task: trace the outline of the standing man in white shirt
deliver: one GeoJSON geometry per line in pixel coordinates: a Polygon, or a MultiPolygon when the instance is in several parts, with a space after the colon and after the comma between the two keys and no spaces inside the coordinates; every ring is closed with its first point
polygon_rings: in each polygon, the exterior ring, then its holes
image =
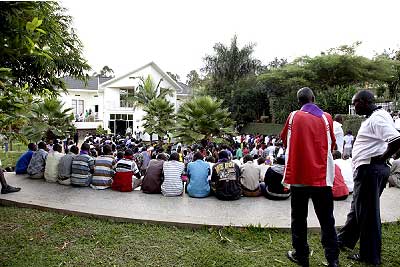
{"type": "Polygon", "coordinates": [[[342,155],[343,151],[344,133],[342,127],[343,118],[342,117],[340,114],[338,114],[334,116],[333,126],[334,133],[336,140],[337,149],[342,155]]]}
{"type": "Polygon", "coordinates": [[[351,157],[352,155],[352,150],[354,138],[351,130],[348,130],[346,134],[343,139],[344,143],[343,154],[343,158],[347,157],[351,157]]]}
{"type": "Polygon", "coordinates": [[[373,93],[367,90],[361,90],[353,97],[352,101],[357,115],[366,115],[366,120],[362,122],[353,147],[353,155],[352,162],[354,175],[354,183],[353,200],[351,204],[351,208],[344,226],[339,232],[338,237],[339,247],[347,247],[353,249],[360,238],[360,253],[349,256],[350,259],[371,264],[375,266],[381,264],[381,229],[380,206],[380,197],[385,187],[389,177],[390,169],[386,163],[389,158],[400,149],[400,134],[396,129],[393,121],[389,113],[374,104],[375,100],[373,93]]]}

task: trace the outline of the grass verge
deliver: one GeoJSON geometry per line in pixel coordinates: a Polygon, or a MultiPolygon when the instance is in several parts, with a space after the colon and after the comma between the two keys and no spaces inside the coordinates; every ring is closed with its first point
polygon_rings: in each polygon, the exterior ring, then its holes
{"type": "MultiPolygon", "coordinates": [[[[291,248],[290,233],[284,231],[254,227],[249,227],[245,229],[223,228],[214,228],[190,229],[167,226],[124,223],[118,223],[105,220],[92,219],[30,209],[0,206],[0,266],[239,266],[295,266],[285,256],[286,251],[291,248]]],[[[400,223],[383,225],[383,266],[400,266],[400,223]]],[[[309,233],[309,240],[310,246],[313,251],[310,261],[311,266],[322,266],[325,260],[318,233],[309,233]]],[[[341,266],[353,266],[353,262],[346,259],[346,253],[341,253],[341,266]]],[[[362,266],[355,263],[354,266],[362,266]]]]}

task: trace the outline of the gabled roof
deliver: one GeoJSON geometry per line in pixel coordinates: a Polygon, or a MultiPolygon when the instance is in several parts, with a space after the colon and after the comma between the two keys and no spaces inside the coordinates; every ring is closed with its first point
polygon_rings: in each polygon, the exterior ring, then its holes
{"type": "Polygon", "coordinates": [[[101,87],[107,87],[108,85],[125,78],[130,76],[135,73],[151,65],[152,67],[160,73],[163,78],[164,78],[178,90],[176,91],[185,90],[175,81],[166,73],[155,63],[152,61],[145,65],[144,65],[141,67],[123,75],[112,79],[100,84],[101,87]]]}
{"type": "Polygon", "coordinates": [[[65,83],[66,89],[77,89],[94,90],[98,90],[100,84],[112,79],[111,77],[97,77],[93,76],[88,78],[87,84],[83,81],[74,78],[69,76],[61,78],[65,83]]]}
{"type": "Polygon", "coordinates": [[[192,95],[193,91],[192,88],[187,85],[183,83],[178,81],[177,83],[179,84],[182,89],[182,91],[177,91],[177,94],[184,95],[192,95]]]}

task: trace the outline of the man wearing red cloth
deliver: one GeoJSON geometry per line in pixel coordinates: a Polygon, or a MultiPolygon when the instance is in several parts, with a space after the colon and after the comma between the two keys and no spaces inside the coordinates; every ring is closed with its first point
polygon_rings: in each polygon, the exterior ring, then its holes
{"type": "Polygon", "coordinates": [[[314,104],[315,97],[311,89],[307,87],[300,89],[297,93],[298,102],[302,106],[300,110],[292,112],[289,116],[281,133],[281,137],[286,148],[285,159],[286,163],[284,175],[284,183],[289,184],[292,192],[291,201],[291,221],[292,243],[294,250],[288,251],[287,255],[290,260],[302,266],[309,266],[309,247],[307,241],[307,226],[308,204],[310,198],[313,200],[314,209],[320,223],[321,229],[321,242],[325,250],[325,256],[328,262],[328,266],[338,266],[338,258],[339,252],[335,227],[335,221],[333,215],[333,200],[332,189],[334,177],[334,163],[331,151],[334,147],[336,141],[333,130],[333,122],[331,116],[321,110],[318,106],[314,104]]]}

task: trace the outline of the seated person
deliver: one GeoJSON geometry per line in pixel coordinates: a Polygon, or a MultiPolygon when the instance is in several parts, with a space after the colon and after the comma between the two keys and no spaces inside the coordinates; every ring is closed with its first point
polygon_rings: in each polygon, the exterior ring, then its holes
{"type": "Polygon", "coordinates": [[[211,185],[211,190],[214,195],[221,200],[236,200],[240,198],[242,194],[241,186],[240,181],[240,169],[238,165],[233,162],[229,160],[227,151],[222,150],[218,154],[219,161],[213,166],[212,170],[211,185]]]}
{"type": "Polygon", "coordinates": [[[196,152],[193,157],[193,161],[189,163],[188,162],[187,171],[189,181],[187,185],[187,192],[190,197],[200,198],[209,196],[210,190],[210,186],[208,181],[208,177],[211,172],[209,163],[203,160],[203,156],[200,152],[196,152]]]}
{"type": "Polygon", "coordinates": [[[267,158],[261,157],[257,159],[257,162],[258,166],[257,166],[260,170],[260,181],[264,181],[265,174],[267,171],[271,166],[270,164],[267,164],[266,159],[267,158]]]}
{"type": "Polygon", "coordinates": [[[17,175],[20,174],[25,174],[27,173],[27,169],[34,152],[37,150],[37,147],[35,143],[29,143],[28,146],[28,151],[27,151],[23,154],[21,156],[18,160],[16,164],[16,168],[15,171],[17,175]]]}
{"type": "Polygon", "coordinates": [[[49,153],[46,159],[46,163],[45,168],[44,177],[47,182],[55,182],[57,181],[58,173],[58,169],[59,163],[62,157],[63,157],[62,150],[62,146],[57,143],[53,145],[53,151],[49,153]]]}
{"type": "Polygon", "coordinates": [[[133,158],[133,152],[131,149],[127,149],[124,154],[124,157],[117,162],[115,169],[116,173],[112,182],[111,188],[114,190],[124,192],[129,192],[141,185],[142,181],[139,170],[133,158]],[[132,177],[135,176],[136,178],[132,177]]]}
{"type": "Polygon", "coordinates": [[[38,150],[33,153],[32,157],[27,169],[27,172],[30,178],[36,179],[40,179],[44,178],[44,175],[46,160],[48,153],[46,150],[47,149],[46,144],[45,142],[39,142],[38,146],[38,150]]]}
{"type": "Polygon", "coordinates": [[[58,180],[57,178],[58,183],[62,184],[63,185],[70,185],[71,183],[72,162],[75,157],[79,152],[79,148],[75,145],[69,146],[69,150],[68,154],[64,155],[60,160],[58,168],[58,180]]]}
{"type": "Polygon", "coordinates": [[[176,152],[172,152],[169,161],[165,162],[163,166],[164,180],[161,186],[161,191],[164,196],[178,196],[182,195],[183,191],[183,187],[182,176],[185,167],[183,162],[179,162],[179,154],[176,152]]]}
{"type": "Polygon", "coordinates": [[[392,165],[390,169],[390,174],[388,179],[389,185],[389,187],[395,187],[400,188],[400,160],[398,157],[400,156],[399,154],[395,154],[394,158],[396,159],[392,161],[392,165]]]}
{"type": "Polygon", "coordinates": [[[265,174],[264,183],[260,183],[261,190],[264,196],[269,199],[274,200],[284,200],[289,198],[291,193],[290,194],[290,189],[286,187],[282,184],[285,164],[285,160],[284,157],[278,157],[275,164],[268,169],[265,174]]]}
{"type": "Polygon", "coordinates": [[[106,189],[111,187],[112,182],[115,172],[113,168],[116,162],[113,155],[112,150],[110,145],[104,145],[102,149],[103,155],[97,157],[95,160],[94,172],[90,186],[94,189],[106,189]]]}
{"type": "Polygon", "coordinates": [[[163,166],[165,161],[167,161],[167,156],[163,153],[161,153],[157,155],[156,159],[152,159],[149,163],[144,177],[142,182],[141,189],[144,193],[155,194],[161,194],[161,185],[163,181],[163,166]]]}
{"type": "Polygon", "coordinates": [[[80,154],[74,157],[72,161],[71,178],[71,185],[76,186],[89,186],[92,178],[92,174],[94,173],[94,159],[89,155],[90,147],[89,143],[84,142],[81,147],[80,154]]]}
{"type": "MultiPolygon", "coordinates": [[[[336,200],[344,200],[348,198],[349,192],[347,185],[345,183],[343,175],[342,175],[340,167],[336,164],[335,165],[335,174],[334,181],[332,189],[333,199],[336,200]]],[[[332,155],[333,155],[334,160],[336,159],[340,159],[342,154],[338,151],[333,151],[332,155]]]]}
{"type": "Polygon", "coordinates": [[[240,179],[242,190],[242,194],[245,196],[252,197],[256,197],[261,195],[260,184],[260,170],[253,162],[253,157],[250,155],[246,155],[243,159],[244,164],[240,167],[241,175],[240,179]]]}
{"type": "Polygon", "coordinates": [[[341,171],[341,173],[344,179],[345,184],[346,184],[349,191],[351,193],[353,192],[354,184],[353,177],[353,173],[351,164],[351,160],[348,155],[345,155],[343,159],[342,160],[341,155],[339,151],[333,151],[333,156],[335,165],[338,165],[341,171]]]}

